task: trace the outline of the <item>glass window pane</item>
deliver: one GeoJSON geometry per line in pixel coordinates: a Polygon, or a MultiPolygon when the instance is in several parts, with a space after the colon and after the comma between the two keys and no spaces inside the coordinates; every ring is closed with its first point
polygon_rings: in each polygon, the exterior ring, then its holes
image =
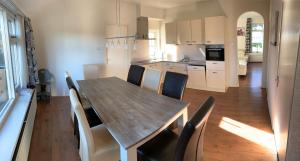
{"type": "MultiPolygon", "coordinates": [[[[0,113],[7,102],[9,98],[8,92],[7,79],[5,59],[3,47],[4,43],[3,45],[2,35],[4,34],[3,31],[0,30],[0,113]]],[[[1,21],[0,22],[0,27],[1,29],[3,25],[1,21]]]]}
{"type": "Polygon", "coordinates": [[[8,18],[8,29],[10,40],[10,46],[11,58],[13,74],[14,86],[15,88],[19,88],[18,87],[20,83],[20,76],[19,71],[20,73],[19,66],[19,57],[17,40],[16,33],[16,27],[15,18],[11,16],[9,17],[8,18]]]}
{"type": "Polygon", "coordinates": [[[253,52],[262,53],[263,51],[264,34],[263,29],[264,31],[264,25],[262,24],[252,24],[252,50],[253,52]]]}

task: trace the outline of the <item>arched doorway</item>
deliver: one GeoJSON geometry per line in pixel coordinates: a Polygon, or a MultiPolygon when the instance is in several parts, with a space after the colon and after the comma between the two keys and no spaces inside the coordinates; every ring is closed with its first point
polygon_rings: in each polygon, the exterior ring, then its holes
{"type": "Polygon", "coordinates": [[[239,87],[262,87],[263,66],[264,44],[264,19],[262,15],[256,12],[245,12],[238,18],[237,23],[237,47],[238,67],[239,87]]]}

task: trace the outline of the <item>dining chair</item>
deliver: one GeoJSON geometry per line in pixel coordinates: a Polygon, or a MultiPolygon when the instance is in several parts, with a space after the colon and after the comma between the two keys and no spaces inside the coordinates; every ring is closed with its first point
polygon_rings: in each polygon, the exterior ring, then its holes
{"type": "Polygon", "coordinates": [[[162,132],[157,136],[150,140],[140,147],[138,149],[138,161],[203,161],[203,147],[204,135],[207,121],[214,107],[215,101],[213,97],[209,97],[202,105],[198,107],[197,111],[191,119],[187,122],[179,136],[172,131],[168,129],[162,132]]]}
{"type": "Polygon", "coordinates": [[[164,95],[173,98],[177,99],[182,100],[185,88],[187,83],[188,77],[188,76],[184,74],[167,71],[165,75],[165,79],[163,84],[162,95],[164,95]]]}
{"type": "Polygon", "coordinates": [[[159,92],[161,81],[162,75],[161,71],[153,69],[148,69],[150,68],[146,69],[144,75],[143,79],[143,83],[142,88],[143,88],[154,91],[157,93],[159,92]]]}
{"type": "Polygon", "coordinates": [[[127,82],[131,83],[135,85],[140,86],[142,81],[143,76],[145,69],[144,67],[136,65],[131,65],[128,73],[127,82]]]}
{"type": "Polygon", "coordinates": [[[80,138],[80,144],[79,153],[81,160],[82,161],[119,161],[120,157],[119,156],[119,147],[118,143],[117,143],[103,124],[90,128],[82,106],[78,99],[76,91],[74,89],[70,89],[70,94],[71,104],[75,112],[75,114],[78,119],[78,123],[80,138]]]}
{"type": "MultiPolygon", "coordinates": [[[[93,110],[92,106],[89,102],[84,96],[80,95],[80,94],[71,77],[69,73],[67,71],[65,74],[66,81],[69,89],[73,89],[75,90],[77,95],[80,102],[83,106],[86,116],[88,119],[89,125],[92,127],[101,124],[102,122],[99,118],[95,111],[93,110]]],[[[71,111],[72,120],[74,121],[74,111],[71,111]]]]}

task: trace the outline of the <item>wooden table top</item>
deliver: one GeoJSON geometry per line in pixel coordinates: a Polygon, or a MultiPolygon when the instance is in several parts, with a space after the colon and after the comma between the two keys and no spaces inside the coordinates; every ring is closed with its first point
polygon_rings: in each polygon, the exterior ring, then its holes
{"type": "Polygon", "coordinates": [[[159,130],[176,115],[188,107],[189,104],[184,102],[151,92],[134,85],[115,77],[109,77],[111,78],[106,78],[87,80],[78,81],[81,93],[88,98],[96,112],[112,135],[120,145],[127,149],[137,144],[147,137],[159,130]]]}

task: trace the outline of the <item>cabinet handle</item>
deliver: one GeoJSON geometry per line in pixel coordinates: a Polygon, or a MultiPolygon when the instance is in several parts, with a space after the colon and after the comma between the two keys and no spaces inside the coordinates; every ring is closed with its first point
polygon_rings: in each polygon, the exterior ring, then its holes
{"type": "Polygon", "coordinates": [[[207,43],[211,43],[211,41],[206,41],[207,43]]]}
{"type": "Polygon", "coordinates": [[[216,63],[211,63],[214,64],[218,64],[216,63]]]}
{"type": "Polygon", "coordinates": [[[217,72],[212,72],[213,74],[217,74],[217,72]]]}

